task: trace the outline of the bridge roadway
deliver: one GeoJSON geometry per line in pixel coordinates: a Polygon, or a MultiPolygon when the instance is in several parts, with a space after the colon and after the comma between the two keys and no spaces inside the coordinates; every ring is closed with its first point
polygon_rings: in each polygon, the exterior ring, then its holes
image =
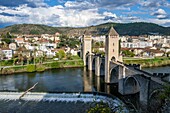
{"type": "Polygon", "coordinates": [[[166,82],[161,80],[161,78],[155,77],[152,76],[154,75],[148,72],[144,71],[143,71],[139,69],[134,67],[135,66],[127,66],[129,65],[126,66],[125,64],[113,61],[112,62],[114,63],[121,66],[125,66],[125,68],[129,69],[135,72],[135,73],[142,74],[148,78],[149,78],[153,81],[157,83],[162,85],[166,85],[169,84],[170,86],[170,83],[166,82]]]}
{"type": "Polygon", "coordinates": [[[153,77],[153,75],[151,73],[145,72],[139,69],[132,67],[130,67],[130,69],[135,71],[136,72],[140,74],[142,74],[147,77],[151,79],[153,81],[158,83],[162,85],[166,85],[168,83],[161,80],[161,78],[155,77],[153,77]]]}

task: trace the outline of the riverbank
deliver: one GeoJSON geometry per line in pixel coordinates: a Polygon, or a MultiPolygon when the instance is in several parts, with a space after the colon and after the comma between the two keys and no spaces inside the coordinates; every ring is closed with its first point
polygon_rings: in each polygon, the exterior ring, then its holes
{"type": "Polygon", "coordinates": [[[47,62],[40,64],[42,63],[34,64],[36,65],[32,64],[24,65],[8,66],[3,66],[0,70],[0,75],[12,74],[15,73],[30,72],[40,72],[50,69],[64,68],[77,67],[84,67],[83,62],[82,60],[61,60],[59,61],[47,62]]]}
{"type": "Polygon", "coordinates": [[[159,57],[161,58],[147,59],[133,58],[124,58],[123,61],[125,64],[140,64],[142,68],[143,67],[154,67],[165,66],[170,65],[170,56],[169,58],[167,57],[159,57]]]}

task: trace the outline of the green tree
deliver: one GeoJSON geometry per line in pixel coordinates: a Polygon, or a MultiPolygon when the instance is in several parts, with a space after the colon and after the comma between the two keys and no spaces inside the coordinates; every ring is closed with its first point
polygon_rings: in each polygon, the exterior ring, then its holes
{"type": "Polygon", "coordinates": [[[96,42],[94,46],[96,47],[100,47],[100,42],[96,42]]]}
{"type": "Polygon", "coordinates": [[[134,53],[128,50],[124,50],[123,52],[122,50],[122,54],[128,57],[134,57],[136,55],[134,53]]]}
{"type": "Polygon", "coordinates": [[[111,108],[110,109],[107,103],[99,102],[101,103],[97,103],[94,107],[91,107],[88,111],[87,109],[87,113],[112,113],[111,108]]]}
{"type": "Polygon", "coordinates": [[[10,32],[7,32],[6,34],[6,38],[12,38],[12,34],[11,36],[10,32]]]}
{"type": "Polygon", "coordinates": [[[168,86],[164,86],[164,90],[161,92],[159,96],[160,96],[160,99],[164,99],[162,100],[166,99],[170,101],[170,85],[166,85],[168,86]]]}
{"type": "Polygon", "coordinates": [[[11,39],[7,38],[4,38],[0,41],[4,41],[6,44],[10,44],[11,43],[11,39]]]}
{"type": "Polygon", "coordinates": [[[31,65],[27,65],[27,72],[35,72],[36,71],[36,67],[37,66],[33,65],[29,64],[31,65]]]}
{"type": "Polygon", "coordinates": [[[64,47],[68,45],[68,39],[69,39],[67,35],[60,35],[59,38],[60,38],[60,42],[58,46],[60,47],[58,48],[63,47],[64,47]]]}
{"type": "Polygon", "coordinates": [[[65,54],[64,50],[60,50],[56,53],[56,57],[60,59],[62,59],[66,57],[66,52],[65,54]]]}
{"type": "Polygon", "coordinates": [[[18,58],[13,58],[13,65],[15,65],[18,60],[18,58]]]}

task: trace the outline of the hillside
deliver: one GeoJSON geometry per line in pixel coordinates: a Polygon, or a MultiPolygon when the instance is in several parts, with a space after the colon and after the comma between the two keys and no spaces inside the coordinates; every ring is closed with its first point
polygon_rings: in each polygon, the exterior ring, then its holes
{"type": "Polygon", "coordinates": [[[142,35],[155,34],[166,35],[170,35],[170,27],[163,27],[156,24],[150,23],[146,23],[140,22],[138,23],[129,23],[125,24],[124,22],[124,24],[120,23],[108,23],[102,24],[95,26],[88,27],[75,29],[69,30],[68,29],[67,34],[72,34],[74,33],[75,35],[82,34],[86,29],[89,33],[90,31],[90,34],[95,35],[105,35],[110,27],[113,26],[117,32],[121,35],[128,35],[133,36],[142,35]]]}
{"type": "Polygon", "coordinates": [[[89,34],[94,35],[105,35],[110,27],[113,26],[120,35],[140,35],[155,34],[166,35],[170,35],[170,27],[163,27],[156,24],[150,23],[139,22],[137,23],[107,23],[94,26],[78,28],[64,27],[52,27],[44,25],[30,24],[21,24],[9,26],[5,28],[1,29],[0,30],[0,34],[2,33],[9,32],[17,34],[45,34],[45,33],[49,34],[53,34],[56,32],[58,32],[69,35],[81,35],[86,31],[88,31],[89,34]]]}
{"type": "Polygon", "coordinates": [[[45,33],[49,34],[53,34],[58,31],[59,31],[57,28],[44,25],[32,24],[16,24],[18,25],[14,25],[6,27],[2,29],[0,29],[0,33],[4,33],[8,32],[16,34],[37,34],[35,35],[41,34],[45,34],[45,33]]]}

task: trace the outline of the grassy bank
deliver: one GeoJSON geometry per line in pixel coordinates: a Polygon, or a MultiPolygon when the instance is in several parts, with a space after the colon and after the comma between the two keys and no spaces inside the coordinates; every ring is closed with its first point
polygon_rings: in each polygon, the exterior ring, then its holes
{"type": "Polygon", "coordinates": [[[151,59],[146,59],[132,58],[124,58],[123,61],[124,63],[129,64],[139,64],[143,67],[154,67],[163,66],[170,65],[170,56],[169,58],[165,57],[161,57],[157,58],[151,59]]]}
{"type": "Polygon", "coordinates": [[[83,66],[83,61],[81,60],[61,60],[61,61],[45,62],[47,63],[33,65],[33,64],[26,65],[20,66],[8,66],[1,68],[0,74],[4,75],[7,74],[19,73],[24,72],[41,72],[46,70],[49,69],[65,68],[72,67],[83,67],[84,65],[83,66]]]}

